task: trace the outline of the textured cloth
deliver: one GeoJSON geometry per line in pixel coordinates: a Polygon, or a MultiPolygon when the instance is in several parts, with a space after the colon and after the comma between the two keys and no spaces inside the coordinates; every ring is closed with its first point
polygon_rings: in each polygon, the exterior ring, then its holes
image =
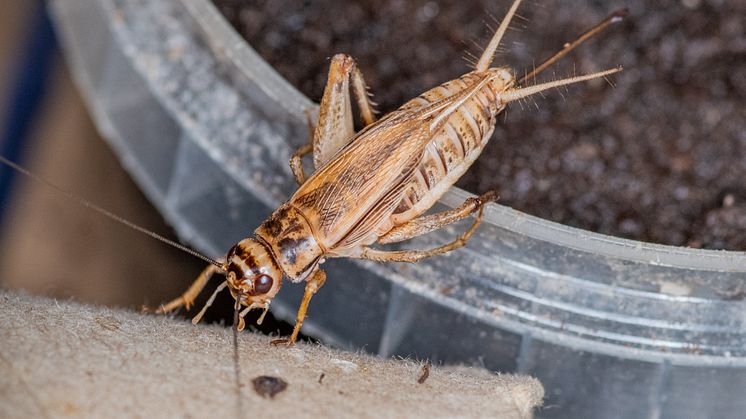
{"type": "Polygon", "coordinates": [[[543,389],[537,380],[527,377],[494,374],[469,368],[432,367],[424,383],[417,383],[423,373],[423,365],[409,360],[386,360],[302,343],[291,348],[270,346],[268,337],[247,332],[239,334],[240,387],[236,385],[231,329],[214,326],[193,326],[185,321],[0,291],[0,418],[108,417],[247,417],[468,417],[527,418],[542,401],[543,389]],[[287,387],[272,397],[260,395],[251,382],[258,376],[276,377],[286,381],[287,387]]]}

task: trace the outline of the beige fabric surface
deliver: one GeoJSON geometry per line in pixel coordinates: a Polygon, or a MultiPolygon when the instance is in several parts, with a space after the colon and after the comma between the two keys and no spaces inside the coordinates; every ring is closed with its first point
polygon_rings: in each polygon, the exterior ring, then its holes
{"type": "Polygon", "coordinates": [[[407,360],[383,360],[371,356],[340,351],[316,345],[300,344],[292,348],[270,346],[270,337],[244,332],[239,335],[240,387],[236,386],[231,329],[214,326],[194,326],[185,321],[44,298],[0,290],[0,418],[113,417],[246,417],[470,417],[527,418],[543,399],[543,389],[538,381],[529,377],[498,375],[475,369],[433,367],[423,385],[417,382],[422,372],[422,364],[407,360]],[[261,397],[252,387],[252,379],[261,375],[280,377],[288,383],[287,388],[272,399],[261,397]]]}

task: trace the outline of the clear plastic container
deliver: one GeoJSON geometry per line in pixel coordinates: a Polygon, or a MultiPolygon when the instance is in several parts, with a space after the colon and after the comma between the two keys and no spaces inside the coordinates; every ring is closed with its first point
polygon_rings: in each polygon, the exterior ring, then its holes
{"type": "MultiPolygon", "coordinates": [[[[313,301],[304,331],[339,347],[360,348],[386,356],[411,356],[449,363],[477,363],[495,371],[527,373],[538,377],[546,387],[546,408],[538,416],[558,418],[614,417],[625,418],[742,418],[746,400],[746,252],[709,251],[648,244],[601,235],[549,222],[499,205],[489,205],[483,225],[466,249],[411,265],[337,260],[328,262],[329,281],[313,301]]],[[[294,191],[296,186],[287,163],[292,151],[307,140],[304,111],[316,106],[287,83],[238,36],[208,0],[55,0],[51,4],[66,54],[99,127],[139,185],[186,242],[215,257],[223,254],[235,241],[250,234],[265,217],[294,191]]],[[[292,320],[303,286],[286,285],[271,308],[278,316],[292,320]]],[[[447,241],[463,228],[463,224],[419,239],[411,247],[423,247],[447,241]]],[[[439,204],[454,207],[469,195],[453,187],[439,204]]]]}

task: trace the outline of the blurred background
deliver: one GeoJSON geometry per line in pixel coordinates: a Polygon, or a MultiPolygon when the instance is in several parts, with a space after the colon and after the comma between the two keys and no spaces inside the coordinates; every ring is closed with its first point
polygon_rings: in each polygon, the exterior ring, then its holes
{"type": "MultiPolygon", "coordinates": [[[[91,303],[137,308],[144,304],[154,305],[178,296],[203,267],[202,262],[120,225],[83,207],[46,187],[2,167],[0,171],[0,287],[26,290],[31,293],[78,300],[91,303]]],[[[43,1],[3,1],[0,11],[0,146],[1,154],[27,167],[33,172],[82,197],[158,233],[173,238],[173,234],[122,168],[109,147],[99,136],[63,59],[43,1]]]]}

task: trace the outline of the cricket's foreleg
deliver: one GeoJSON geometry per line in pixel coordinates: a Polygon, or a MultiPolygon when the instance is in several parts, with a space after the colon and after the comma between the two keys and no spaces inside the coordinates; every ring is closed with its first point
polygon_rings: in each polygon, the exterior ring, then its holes
{"type": "Polygon", "coordinates": [[[314,168],[318,168],[332,157],[338,151],[351,141],[354,136],[353,114],[351,105],[350,90],[354,96],[364,124],[367,126],[376,120],[374,105],[370,100],[364,79],[353,58],[344,54],[338,54],[332,57],[328,79],[319,109],[319,117],[315,129],[313,137],[314,168]]]}
{"type": "Polygon", "coordinates": [[[317,269],[306,283],[303,299],[297,313],[296,322],[292,333],[290,337],[286,339],[273,340],[270,344],[275,345],[284,344],[288,346],[293,345],[296,341],[306,315],[311,298],[324,284],[326,280],[326,273],[320,269],[317,269]]]}
{"type": "Polygon", "coordinates": [[[377,243],[384,244],[396,243],[429,233],[436,230],[465,218],[478,210],[487,203],[496,201],[498,198],[497,192],[490,191],[480,196],[469,198],[462,203],[459,207],[446,211],[430,215],[422,216],[395,227],[382,236],[378,238],[377,243]]]}
{"type": "Polygon", "coordinates": [[[474,233],[481,222],[484,206],[488,201],[496,199],[496,195],[486,194],[478,199],[482,202],[473,203],[468,200],[459,208],[439,214],[435,214],[431,217],[441,217],[443,222],[436,219],[428,220],[428,216],[416,219],[409,223],[402,225],[400,231],[389,237],[387,243],[404,240],[407,235],[412,235],[409,238],[431,231],[467,216],[470,212],[466,212],[463,216],[459,217],[462,213],[459,211],[478,211],[474,221],[467,231],[455,240],[447,244],[432,249],[420,250],[387,251],[365,247],[359,258],[385,262],[408,262],[413,263],[432,256],[446,253],[464,246],[474,233]],[[486,195],[491,199],[484,201],[480,200],[486,195]]]}
{"type": "Polygon", "coordinates": [[[168,313],[182,306],[189,310],[193,304],[195,299],[203,289],[213,274],[214,274],[220,270],[217,266],[210,264],[205,268],[187,290],[183,294],[155,310],[156,313],[163,314],[168,313]]]}

